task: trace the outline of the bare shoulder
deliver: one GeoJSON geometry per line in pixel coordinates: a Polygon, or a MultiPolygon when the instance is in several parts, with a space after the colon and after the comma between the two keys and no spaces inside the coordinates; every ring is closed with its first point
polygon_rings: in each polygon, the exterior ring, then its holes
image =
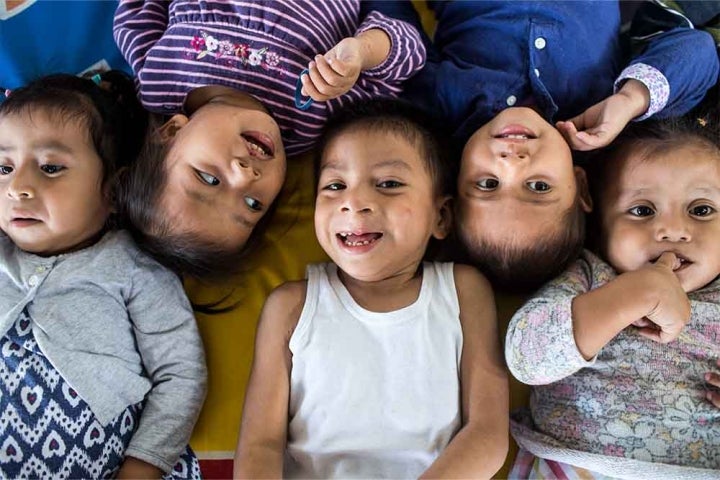
{"type": "Polygon", "coordinates": [[[278,329],[277,331],[287,332],[289,336],[295,328],[300,317],[305,302],[307,287],[307,280],[287,282],[274,289],[270,294],[266,300],[261,315],[261,323],[267,326],[278,329]]]}
{"type": "Polygon", "coordinates": [[[481,272],[472,266],[461,264],[454,264],[454,278],[458,297],[462,306],[463,300],[468,300],[474,297],[478,300],[483,301],[493,301],[493,293],[492,288],[489,282],[481,272]]]}

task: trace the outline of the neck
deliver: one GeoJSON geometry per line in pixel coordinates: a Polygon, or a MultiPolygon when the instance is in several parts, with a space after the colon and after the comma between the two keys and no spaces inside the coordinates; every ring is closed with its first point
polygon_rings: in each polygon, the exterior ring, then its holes
{"type": "Polygon", "coordinates": [[[391,312],[408,306],[415,302],[419,295],[422,283],[422,269],[418,263],[394,275],[379,280],[367,281],[356,279],[338,268],[338,277],[353,298],[359,305],[367,310],[375,312],[391,312]]]}

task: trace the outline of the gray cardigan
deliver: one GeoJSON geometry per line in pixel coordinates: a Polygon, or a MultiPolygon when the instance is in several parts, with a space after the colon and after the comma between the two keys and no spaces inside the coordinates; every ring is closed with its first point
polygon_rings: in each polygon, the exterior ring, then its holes
{"type": "Polygon", "coordinates": [[[93,246],[71,253],[48,257],[41,257],[19,250],[6,235],[0,237],[0,336],[5,335],[26,307],[32,322],[33,333],[40,348],[62,376],[83,399],[101,423],[106,424],[130,405],[146,399],[139,425],[125,453],[170,472],[187,443],[205,397],[207,376],[202,343],[191,308],[178,277],[138,250],[126,232],[109,232],[93,246]]]}

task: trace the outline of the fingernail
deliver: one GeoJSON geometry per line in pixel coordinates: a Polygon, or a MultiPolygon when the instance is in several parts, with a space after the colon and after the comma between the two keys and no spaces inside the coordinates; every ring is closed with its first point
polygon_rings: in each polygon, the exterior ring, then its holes
{"type": "Polygon", "coordinates": [[[313,68],[316,64],[314,61],[310,61],[309,66],[309,68],[313,68]]]}
{"type": "Polygon", "coordinates": [[[710,401],[712,401],[712,394],[711,392],[707,392],[706,395],[706,399],[710,401]]]}
{"type": "Polygon", "coordinates": [[[711,374],[709,373],[707,373],[704,375],[705,381],[710,381],[711,377],[711,374]]]}

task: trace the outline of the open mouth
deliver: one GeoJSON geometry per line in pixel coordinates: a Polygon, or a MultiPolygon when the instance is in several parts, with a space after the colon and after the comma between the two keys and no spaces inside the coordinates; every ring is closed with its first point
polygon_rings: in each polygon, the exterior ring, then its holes
{"type": "Polygon", "coordinates": [[[383,236],[383,234],[378,232],[364,233],[340,232],[335,236],[345,245],[351,247],[359,247],[373,244],[383,236]]]}
{"type": "Polygon", "coordinates": [[[275,148],[274,143],[270,137],[260,132],[244,132],[240,134],[248,146],[249,153],[253,156],[262,157],[273,157],[275,148]]]}
{"type": "Polygon", "coordinates": [[[529,129],[523,126],[519,125],[512,125],[504,127],[499,133],[492,136],[496,139],[515,140],[527,140],[536,139],[537,135],[529,129]]]}
{"type": "MultiPolygon", "coordinates": [[[[673,267],[673,271],[680,271],[693,264],[694,262],[683,256],[677,253],[673,252],[680,263],[673,267]]],[[[650,261],[654,263],[661,257],[659,256],[650,261]]]]}

